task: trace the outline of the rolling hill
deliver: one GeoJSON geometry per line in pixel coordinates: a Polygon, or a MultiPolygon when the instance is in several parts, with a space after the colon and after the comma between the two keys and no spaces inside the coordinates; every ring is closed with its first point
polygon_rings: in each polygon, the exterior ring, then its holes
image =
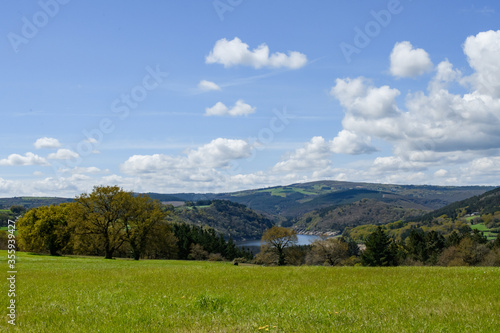
{"type": "Polygon", "coordinates": [[[231,237],[237,241],[249,239],[259,239],[265,230],[273,226],[273,222],[269,219],[259,214],[243,205],[225,200],[213,200],[206,202],[199,202],[198,205],[192,204],[174,209],[173,218],[181,221],[200,226],[207,225],[211,227],[217,232],[227,237],[231,237]]]}
{"type": "MultiPolygon", "coordinates": [[[[342,230],[347,227],[352,227],[365,224],[382,224],[403,219],[417,219],[426,214],[455,202],[480,195],[495,188],[486,186],[450,186],[404,185],[364,183],[334,181],[318,181],[312,182],[226,193],[179,193],[171,194],[147,193],[151,198],[176,206],[181,218],[196,224],[205,223],[226,235],[230,235],[237,239],[258,237],[269,223],[265,219],[281,225],[297,229],[318,232],[342,230]],[[182,205],[187,202],[197,202],[202,200],[211,202],[201,210],[200,207],[184,209],[182,205]],[[248,207],[234,205],[226,207],[228,212],[217,211],[221,207],[220,200],[225,200],[248,207]],[[213,200],[219,201],[215,206],[213,200]]],[[[73,200],[62,198],[43,198],[20,197],[0,199],[0,208],[7,208],[13,205],[22,205],[28,208],[65,202],[73,200]]]]}
{"type": "MultiPolygon", "coordinates": [[[[500,232],[500,187],[476,196],[456,202],[417,217],[410,217],[402,221],[398,221],[393,223],[386,223],[384,227],[388,232],[390,236],[396,239],[404,239],[409,233],[413,229],[419,228],[425,231],[436,231],[446,237],[454,231],[463,232],[469,232],[473,229],[480,230],[488,240],[495,239],[500,232]]],[[[375,224],[366,224],[347,230],[350,236],[359,241],[365,240],[366,236],[375,230],[375,224]]]]}

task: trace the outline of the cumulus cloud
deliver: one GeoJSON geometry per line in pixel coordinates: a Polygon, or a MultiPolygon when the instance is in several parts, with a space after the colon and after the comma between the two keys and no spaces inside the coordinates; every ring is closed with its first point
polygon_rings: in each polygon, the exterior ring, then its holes
{"type": "MultiPolygon", "coordinates": [[[[343,171],[338,173],[357,175],[360,179],[380,179],[405,182],[421,180],[422,173],[428,175],[427,182],[432,178],[439,182],[458,181],[465,183],[474,183],[473,179],[450,169],[454,166],[476,161],[467,169],[470,176],[475,174],[472,169],[481,170],[481,174],[486,175],[486,170],[492,170],[495,160],[489,157],[494,151],[500,151],[500,103],[497,78],[500,78],[500,63],[495,56],[499,53],[500,33],[492,31],[469,37],[464,45],[464,51],[475,73],[465,78],[446,58],[436,66],[434,76],[429,82],[427,92],[419,91],[405,95],[405,109],[399,109],[396,99],[400,94],[399,90],[386,86],[377,87],[371,81],[361,77],[338,79],[330,92],[339,102],[345,113],[342,123],[343,128],[332,141],[332,152],[353,154],[374,152],[373,140],[392,146],[393,156],[377,157],[370,165],[366,165],[364,172],[353,174],[353,170],[343,171]],[[463,95],[448,91],[450,83],[468,83],[471,90],[463,95]],[[388,173],[398,173],[389,177],[388,173]]],[[[406,68],[400,64],[399,76],[410,76],[421,72],[406,68]]],[[[401,54],[401,49],[412,50],[411,44],[397,44],[393,55],[401,54]]],[[[420,52],[420,59],[428,59],[428,54],[420,52]]],[[[421,60],[421,64],[428,63],[427,68],[431,68],[430,61],[421,60]]]]}
{"type": "Polygon", "coordinates": [[[457,82],[461,80],[462,74],[459,70],[453,69],[453,65],[447,59],[439,63],[436,67],[436,73],[432,80],[430,81],[429,86],[429,90],[434,91],[438,91],[442,89],[447,89],[450,82],[457,82]]]}
{"type": "Polygon", "coordinates": [[[341,104],[350,113],[356,116],[360,116],[374,119],[396,115],[400,112],[399,111],[395,99],[400,93],[397,89],[393,89],[388,86],[376,87],[372,86],[370,82],[362,77],[353,79],[348,78],[336,80],[336,85],[331,89],[330,94],[337,98],[341,104]]]}
{"type": "Polygon", "coordinates": [[[288,56],[280,51],[269,55],[269,48],[266,44],[262,44],[253,50],[249,50],[249,45],[242,42],[239,38],[235,37],[234,39],[229,41],[224,38],[217,41],[212,50],[206,58],[206,64],[218,63],[228,67],[239,65],[251,66],[257,69],[264,67],[268,67],[277,68],[284,67],[292,69],[297,69],[303,67],[307,62],[307,56],[297,51],[288,52],[288,56]]]}
{"type": "Polygon", "coordinates": [[[46,159],[35,154],[31,152],[27,152],[24,156],[17,154],[11,154],[6,158],[0,160],[0,166],[17,166],[38,165],[47,166],[49,164],[46,159]]]}
{"type": "Polygon", "coordinates": [[[134,155],[124,162],[121,167],[122,171],[128,174],[137,174],[157,172],[186,172],[190,173],[194,169],[201,171],[217,168],[225,168],[234,160],[251,157],[252,146],[247,142],[243,140],[238,140],[219,138],[196,149],[187,151],[185,156],[174,156],[161,154],[145,155],[134,155]]]}
{"type": "Polygon", "coordinates": [[[273,171],[283,172],[284,171],[288,172],[303,171],[312,171],[327,168],[331,163],[330,159],[332,154],[331,146],[331,142],[326,141],[323,137],[318,136],[313,138],[302,147],[297,149],[293,152],[284,156],[282,160],[273,167],[273,171]]]}
{"type": "Polygon", "coordinates": [[[392,75],[402,78],[405,77],[415,77],[423,74],[431,70],[432,70],[433,65],[428,54],[425,50],[419,48],[415,49],[410,42],[404,41],[395,44],[395,45],[390,56],[390,71],[392,75]]]}
{"type": "Polygon", "coordinates": [[[499,59],[500,49],[500,30],[496,31],[491,31],[481,32],[474,36],[469,36],[466,40],[463,47],[464,52],[467,57],[469,65],[476,71],[468,80],[479,93],[498,98],[500,97],[500,63],[499,59]]]}
{"type": "Polygon", "coordinates": [[[371,145],[371,141],[369,136],[365,136],[361,137],[357,134],[343,128],[332,141],[332,150],[334,153],[349,154],[354,155],[371,153],[377,150],[371,145]]]}
{"type": "MultiPolygon", "coordinates": [[[[480,175],[497,176],[500,172],[500,156],[489,156],[487,157],[483,157],[477,158],[471,161],[469,165],[462,169],[469,175],[476,176],[480,175]]],[[[496,180],[495,184],[498,184],[498,180],[496,180]]]]}
{"type": "Polygon", "coordinates": [[[436,171],[435,170],[434,175],[436,177],[444,177],[448,175],[448,171],[444,169],[440,169],[436,171]]]}
{"type": "Polygon", "coordinates": [[[133,176],[137,181],[137,188],[147,187],[152,188],[163,188],[162,191],[181,191],[187,187],[201,192],[205,192],[228,189],[230,177],[233,173],[238,161],[252,156],[253,146],[244,140],[218,138],[195,149],[190,149],[179,155],[154,154],[150,155],[133,155],[121,165],[121,171],[128,175],[133,176]]]}
{"type": "Polygon", "coordinates": [[[34,146],[36,149],[49,148],[58,148],[61,146],[60,142],[56,139],[55,138],[43,137],[44,138],[40,138],[35,141],[34,146]]]}
{"type": "Polygon", "coordinates": [[[229,108],[221,102],[216,103],[213,107],[206,108],[205,116],[227,116],[225,115],[234,116],[245,116],[251,114],[255,112],[256,108],[251,106],[240,99],[236,101],[235,105],[229,108]]]}
{"type": "Polygon", "coordinates": [[[396,97],[401,93],[396,89],[391,88],[388,86],[376,87],[368,80],[362,77],[353,79],[349,78],[336,80],[336,85],[332,87],[330,94],[338,99],[345,112],[345,116],[342,122],[343,128],[334,139],[334,151],[340,153],[357,154],[374,152],[377,149],[371,145],[371,136],[390,139],[400,135],[400,126],[398,123],[403,114],[399,109],[396,102],[396,97]]]}
{"type": "Polygon", "coordinates": [[[58,149],[56,153],[53,153],[49,154],[47,158],[52,159],[63,160],[67,160],[77,158],[79,157],[79,154],[68,149],[58,149]]]}
{"type": "Polygon", "coordinates": [[[198,85],[198,88],[203,91],[219,91],[222,89],[216,83],[209,81],[205,80],[201,80],[198,85]]]}

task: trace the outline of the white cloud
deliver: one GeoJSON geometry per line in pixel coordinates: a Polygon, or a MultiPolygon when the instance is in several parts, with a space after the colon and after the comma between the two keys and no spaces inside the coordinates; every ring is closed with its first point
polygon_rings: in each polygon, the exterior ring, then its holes
{"type": "Polygon", "coordinates": [[[69,168],[61,168],[57,171],[63,173],[80,174],[97,174],[103,172],[107,173],[110,170],[102,170],[96,167],[75,167],[71,169],[69,168]]]}
{"type": "Polygon", "coordinates": [[[468,79],[479,93],[489,95],[498,98],[500,97],[500,63],[499,59],[500,49],[500,30],[496,31],[491,31],[481,32],[474,36],[469,36],[466,40],[463,47],[466,56],[470,65],[476,72],[468,79]]]}
{"type": "Polygon", "coordinates": [[[437,177],[444,177],[448,175],[448,171],[444,169],[440,169],[435,172],[434,171],[434,176],[437,177]]]}
{"type": "Polygon", "coordinates": [[[392,139],[401,135],[400,126],[398,123],[403,114],[399,109],[396,102],[396,98],[400,93],[397,89],[393,89],[387,86],[378,87],[374,87],[371,82],[363,78],[347,79],[336,79],[336,85],[331,89],[330,94],[337,98],[345,111],[345,116],[342,122],[343,128],[334,139],[334,151],[338,153],[354,154],[369,153],[376,151],[376,148],[371,145],[371,136],[388,139],[392,139]]]}
{"type": "Polygon", "coordinates": [[[449,83],[456,81],[457,82],[461,79],[462,73],[458,70],[453,69],[453,65],[447,60],[443,61],[436,66],[436,73],[434,77],[429,84],[429,90],[438,91],[442,89],[447,89],[449,83]]]}
{"type": "MultiPolygon", "coordinates": [[[[401,182],[449,183],[453,182],[465,184],[483,183],[494,179],[492,175],[500,176],[500,170],[495,167],[496,160],[490,156],[496,151],[500,152],[500,104],[499,93],[500,63],[495,55],[499,54],[500,32],[489,32],[469,37],[464,45],[464,50],[475,73],[464,79],[459,71],[446,59],[437,65],[434,77],[429,82],[427,92],[418,91],[405,96],[405,110],[399,109],[395,98],[400,94],[399,90],[385,86],[377,87],[370,81],[364,78],[344,79],[337,79],[330,93],[337,98],[346,113],[342,122],[343,128],[332,141],[332,150],[336,153],[369,153],[373,151],[372,140],[392,147],[393,156],[378,157],[369,165],[364,165],[362,169],[352,169],[338,170],[337,176],[343,174],[368,181],[401,182]],[[451,93],[447,87],[454,82],[458,83],[467,82],[473,89],[463,95],[451,93]],[[469,165],[459,170],[457,166],[469,165]]],[[[418,70],[411,70],[400,64],[399,71],[400,76],[417,74],[418,70]]],[[[421,59],[429,58],[426,53],[421,53],[421,59]]],[[[407,44],[405,48],[412,51],[411,44],[407,44]]],[[[431,63],[425,60],[419,63],[431,63]]]]}
{"type": "Polygon", "coordinates": [[[277,68],[284,67],[292,69],[297,69],[303,67],[307,62],[307,56],[301,53],[294,51],[288,52],[288,55],[278,52],[269,55],[269,47],[265,44],[261,44],[255,49],[251,51],[248,44],[242,42],[239,38],[235,37],[231,42],[224,38],[217,41],[213,49],[206,58],[206,64],[218,63],[222,64],[226,67],[241,65],[251,66],[255,68],[270,67],[277,68]]]}
{"type": "Polygon", "coordinates": [[[355,116],[361,116],[367,118],[379,118],[397,115],[399,112],[395,99],[400,93],[397,89],[393,89],[388,86],[376,87],[372,86],[368,80],[361,77],[353,79],[348,78],[336,80],[336,85],[331,89],[330,94],[337,98],[341,104],[347,111],[355,116]]]}
{"type": "Polygon", "coordinates": [[[232,116],[245,116],[251,114],[255,112],[256,108],[251,106],[240,99],[236,101],[235,105],[229,108],[221,102],[217,102],[214,106],[206,109],[205,115],[210,116],[223,116],[227,115],[232,116]]]}
{"type": "Polygon", "coordinates": [[[49,165],[46,159],[35,154],[31,152],[27,152],[24,156],[17,154],[13,154],[9,155],[6,159],[0,159],[0,166],[18,166],[37,165],[41,165],[45,166],[49,165]]]}
{"type": "Polygon", "coordinates": [[[372,146],[370,141],[370,137],[367,136],[361,137],[357,134],[343,128],[332,141],[332,150],[334,153],[345,154],[349,154],[353,155],[371,153],[377,150],[372,146]]]}
{"type": "Polygon", "coordinates": [[[36,149],[49,148],[58,148],[61,146],[60,142],[56,139],[54,138],[44,137],[36,140],[35,144],[34,142],[34,146],[36,149]]]}
{"type": "MultiPolygon", "coordinates": [[[[492,157],[483,157],[472,160],[468,166],[463,169],[468,175],[478,176],[479,175],[487,175],[498,176],[500,173],[500,156],[494,156],[492,157]]],[[[495,183],[498,184],[498,179],[495,183]]]]}
{"type": "Polygon", "coordinates": [[[134,155],[124,162],[121,167],[122,171],[128,174],[144,174],[157,172],[166,173],[172,172],[182,174],[184,178],[197,177],[201,175],[206,179],[210,173],[211,169],[219,169],[228,167],[231,161],[251,157],[252,146],[247,142],[243,140],[238,140],[219,138],[194,150],[190,150],[186,152],[185,156],[173,156],[161,154],[147,155],[134,155]],[[194,170],[196,174],[191,173],[194,170]]]}
{"type": "Polygon", "coordinates": [[[7,193],[11,193],[11,192],[15,186],[14,182],[10,180],[6,180],[0,177],[0,192],[3,195],[7,193]]]}
{"type": "Polygon", "coordinates": [[[431,70],[433,66],[428,54],[424,49],[414,49],[411,43],[407,41],[403,41],[395,44],[395,45],[390,56],[390,70],[391,74],[397,77],[415,77],[423,74],[431,70]]]}
{"type": "Polygon", "coordinates": [[[230,161],[250,157],[253,146],[243,140],[236,140],[232,139],[218,138],[198,148],[198,149],[189,151],[187,155],[190,162],[195,165],[200,165],[202,164],[206,167],[210,167],[217,168],[226,167],[230,161]]]}
{"type": "Polygon", "coordinates": [[[273,172],[280,172],[311,171],[325,169],[332,163],[330,159],[332,154],[331,146],[331,142],[327,142],[323,137],[318,136],[313,138],[302,147],[289,154],[285,155],[282,161],[278,162],[273,168],[273,172]]]}
{"type": "Polygon", "coordinates": [[[251,157],[253,146],[245,141],[231,139],[219,138],[195,149],[187,150],[183,155],[167,155],[163,154],[143,155],[133,155],[121,165],[121,171],[137,180],[134,189],[148,188],[148,192],[153,188],[165,192],[184,191],[187,187],[200,192],[207,192],[224,190],[231,186],[228,182],[232,174],[234,174],[237,161],[243,159],[251,157]]]}
{"type": "Polygon", "coordinates": [[[209,81],[205,80],[201,80],[198,86],[199,89],[205,91],[219,91],[222,89],[216,83],[209,81]]]}
{"type": "Polygon", "coordinates": [[[51,159],[66,160],[77,158],[79,157],[79,154],[76,153],[68,149],[63,149],[58,149],[56,153],[53,153],[49,154],[47,158],[51,159]]]}

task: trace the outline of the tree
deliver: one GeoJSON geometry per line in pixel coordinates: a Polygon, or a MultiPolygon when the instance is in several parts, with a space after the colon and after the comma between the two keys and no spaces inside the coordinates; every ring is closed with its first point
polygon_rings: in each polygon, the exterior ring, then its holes
{"type": "Polygon", "coordinates": [[[412,229],[406,241],[407,243],[408,254],[411,259],[424,263],[428,260],[428,255],[426,249],[426,241],[425,239],[426,235],[423,230],[419,228],[420,229],[412,229]]]}
{"type": "Polygon", "coordinates": [[[112,259],[113,253],[119,249],[126,240],[125,229],[123,223],[124,218],[128,213],[133,201],[133,197],[131,193],[127,192],[116,186],[96,186],[90,194],[83,194],[76,198],[76,203],[75,208],[72,212],[72,222],[75,228],[75,233],[80,236],[94,238],[93,240],[103,249],[106,259],[112,259]]]}
{"type": "Polygon", "coordinates": [[[500,233],[498,234],[497,235],[497,236],[493,243],[493,248],[500,248],[500,233]]]}
{"type": "Polygon", "coordinates": [[[348,237],[344,237],[340,238],[343,239],[347,242],[348,246],[349,256],[359,256],[360,251],[358,245],[352,238],[348,237]]]}
{"type": "Polygon", "coordinates": [[[138,260],[146,250],[150,235],[155,226],[165,219],[166,213],[158,201],[154,201],[146,195],[139,195],[135,198],[132,192],[127,192],[116,186],[95,186],[91,194],[83,194],[76,198],[75,209],[72,210],[72,222],[77,236],[83,246],[92,249],[96,248],[104,253],[106,259],[111,259],[114,253],[126,243],[130,246],[130,250],[134,259],[138,260]]]}
{"type": "Polygon", "coordinates": [[[209,252],[204,249],[202,245],[193,243],[192,245],[191,243],[190,250],[191,250],[188,258],[190,259],[197,260],[206,260],[209,256],[209,252]]]}
{"type": "Polygon", "coordinates": [[[146,195],[139,195],[139,196],[130,198],[130,204],[123,215],[122,221],[125,232],[125,238],[131,247],[132,255],[135,260],[139,260],[141,256],[144,252],[147,246],[149,236],[152,229],[160,222],[164,219],[167,213],[162,210],[161,203],[157,201],[154,201],[146,195]]]}
{"type": "Polygon", "coordinates": [[[443,250],[445,245],[445,241],[444,236],[433,230],[425,234],[426,249],[428,260],[431,264],[435,265],[437,261],[439,256],[443,250]]]}
{"type": "Polygon", "coordinates": [[[488,247],[484,244],[480,244],[476,242],[470,237],[464,237],[457,246],[452,246],[444,250],[437,262],[439,265],[448,266],[473,266],[478,264],[483,261],[490,251],[488,247]]]}
{"type": "Polygon", "coordinates": [[[462,238],[454,229],[452,232],[447,238],[445,242],[445,246],[446,248],[458,245],[462,239],[462,238]]]}
{"type": "Polygon", "coordinates": [[[350,257],[349,249],[349,245],[344,239],[340,238],[327,238],[322,236],[320,239],[316,240],[311,244],[312,248],[310,254],[310,260],[312,263],[327,264],[331,266],[334,266],[342,264],[342,262],[350,257]]]}
{"type": "Polygon", "coordinates": [[[388,237],[382,228],[383,227],[378,226],[375,232],[369,235],[365,243],[366,247],[365,251],[362,254],[362,259],[363,265],[368,266],[393,266],[395,263],[395,256],[390,247],[392,241],[388,237]]]}
{"type": "Polygon", "coordinates": [[[483,232],[480,231],[476,229],[475,228],[469,236],[472,240],[474,242],[480,244],[486,244],[488,241],[486,236],[484,236],[483,232]]]}
{"type": "Polygon", "coordinates": [[[168,222],[162,221],[157,224],[155,224],[150,233],[145,251],[145,257],[152,259],[178,259],[178,249],[177,245],[178,239],[176,238],[171,226],[168,222]]]}
{"type": "Polygon", "coordinates": [[[261,246],[264,251],[269,251],[273,252],[277,255],[278,259],[278,265],[285,265],[286,261],[286,256],[285,249],[297,243],[298,240],[296,232],[292,229],[275,226],[271,228],[266,230],[263,235],[261,239],[261,246]]]}
{"type": "Polygon", "coordinates": [[[19,243],[22,248],[27,251],[38,252],[48,251],[52,255],[56,255],[67,246],[70,240],[70,229],[68,225],[69,213],[73,204],[62,204],[58,205],[44,206],[32,209],[26,213],[23,217],[19,219],[17,223],[19,243]]]}
{"type": "Polygon", "coordinates": [[[230,237],[227,243],[223,252],[224,256],[227,260],[232,260],[238,256],[238,252],[235,244],[232,238],[233,237],[230,237]]]}
{"type": "Polygon", "coordinates": [[[16,216],[18,216],[24,214],[27,210],[24,206],[18,205],[14,205],[10,207],[10,211],[16,216]]]}

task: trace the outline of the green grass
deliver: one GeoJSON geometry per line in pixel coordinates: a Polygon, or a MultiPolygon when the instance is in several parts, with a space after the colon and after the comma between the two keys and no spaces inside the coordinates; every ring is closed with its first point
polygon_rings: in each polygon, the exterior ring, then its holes
{"type": "Polygon", "coordinates": [[[477,230],[485,232],[485,231],[489,231],[489,230],[484,223],[479,223],[481,224],[475,224],[470,226],[472,230],[473,229],[477,229],[477,230]]]}
{"type": "MultiPolygon", "coordinates": [[[[18,253],[16,286],[17,324],[15,328],[9,327],[10,331],[26,332],[265,332],[266,327],[272,332],[497,332],[500,325],[500,268],[475,268],[407,267],[381,268],[349,267],[282,267],[234,266],[229,263],[214,263],[204,262],[107,260],[96,258],[51,257],[18,253]]],[[[3,310],[0,331],[6,331],[7,284],[3,288],[0,306],[3,310]]],[[[7,272],[6,251],[0,251],[0,264],[7,272]]]]}
{"type": "Polygon", "coordinates": [[[476,229],[482,232],[483,232],[484,236],[486,236],[488,240],[492,240],[496,239],[497,235],[497,233],[490,232],[490,230],[484,223],[480,223],[478,224],[470,225],[471,229],[476,229]]]}
{"type": "Polygon", "coordinates": [[[264,189],[259,191],[262,192],[269,192],[274,196],[286,197],[287,195],[288,194],[296,192],[306,195],[316,195],[319,193],[308,191],[303,189],[291,187],[277,187],[279,188],[264,189]]]}

